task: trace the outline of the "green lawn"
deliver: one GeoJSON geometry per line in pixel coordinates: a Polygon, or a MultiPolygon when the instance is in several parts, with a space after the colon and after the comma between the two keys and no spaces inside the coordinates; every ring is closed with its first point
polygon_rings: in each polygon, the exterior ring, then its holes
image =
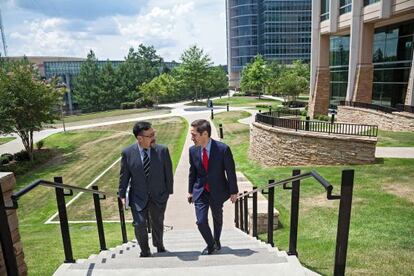
{"type": "MultiPolygon", "coordinates": [[[[268,99],[260,99],[260,100],[256,97],[232,97],[228,98],[227,96],[224,96],[220,99],[213,100],[213,105],[225,105],[229,102],[230,107],[250,107],[255,108],[257,104],[258,105],[263,105],[270,106],[268,105],[276,106],[281,105],[281,102],[279,101],[268,99]]],[[[205,106],[206,102],[204,100],[203,102],[197,103],[191,103],[188,105],[200,105],[205,106]]]]}
{"type": "Polygon", "coordinates": [[[414,147],[414,132],[396,132],[379,130],[378,133],[378,141],[377,146],[384,147],[414,147]]]}
{"type": "MultiPolygon", "coordinates": [[[[414,269],[412,258],[414,251],[414,182],[414,159],[383,159],[372,165],[346,166],[312,166],[299,168],[303,171],[315,169],[324,177],[334,185],[334,194],[339,194],[341,170],[350,168],[355,170],[355,182],[346,271],[348,275],[413,275],[414,269]]],[[[300,261],[309,268],[324,275],[332,275],[334,259],[338,206],[339,201],[326,201],[326,194],[321,186],[312,180],[302,181],[301,190],[298,239],[298,249],[300,261]]],[[[265,168],[258,165],[255,161],[248,158],[249,138],[249,127],[238,123],[238,119],[249,116],[246,112],[231,112],[218,114],[214,121],[217,125],[222,122],[224,129],[224,141],[231,146],[236,162],[237,169],[243,172],[256,186],[263,186],[271,179],[281,180],[290,176],[292,172],[293,167],[285,167],[265,168]]],[[[282,250],[288,250],[290,215],[290,196],[289,191],[277,188],[275,194],[275,207],[280,211],[280,222],[279,229],[274,232],[274,238],[275,246],[282,250]]]]}
{"type": "MultiPolygon", "coordinates": [[[[64,119],[65,123],[67,124],[85,121],[101,121],[106,118],[113,117],[120,117],[117,119],[122,119],[125,117],[130,117],[134,115],[142,116],[146,116],[155,115],[155,113],[163,114],[170,113],[169,109],[164,108],[162,109],[157,109],[141,108],[139,109],[131,109],[121,110],[121,109],[106,111],[90,113],[75,115],[65,116],[64,119]]],[[[62,120],[55,120],[54,126],[60,127],[62,124],[62,120]]]]}
{"type": "MultiPolygon", "coordinates": [[[[62,176],[65,183],[84,187],[119,157],[122,148],[136,141],[131,133],[133,123],[128,123],[78,131],[56,134],[45,139],[45,147],[55,149],[58,153],[46,164],[16,179],[19,189],[37,179],[45,179],[52,180],[54,176],[62,176]]],[[[29,269],[29,275],[51,275],[64,259],[59,225],[43,225],[45,221],[57,211],[53,188],[38,187],[20,199],[18,213],[20,224],[20,229],[26,261],[29,269]]],[[[152,120],[157,133],[158,143],[163,143],[169,146],[175,168],[181,154],[184,140],[187,130],[187,124],[185,120],[178,117],[152,120]]],[[[99,250],[99,242],[95,224],[70,224],[72,244],[75,259],[86,258],[91,254],[97,254],[99,250]]],[[[105,228],[107,247],[113,247],[121,243],[120,225],[116,223],[106,223],[105,228]]],[[[114,191],[118,184],[117,179],[112,176],[119,174],[119,164],[109,174],[104,176],[105,183],[100,182],[100,189],[114,191]]],[[[109,197],[101,203],[107,206],[110,201],[113,206],[116,199],[109,197]]],[[[133,237],[133,228],[128,224],[129,239],[133,237]]],[[[68,212],[69,220],[73,220],[76,214],[68,212]]],[[[78,206],[83,210],[88,209],[88,206],[78,206]]],[[[93,196],[89,195],[88,203],[92,201],[93,196]]],[[[88,199],[84,194],[79,200],[88,199]]],[[[66,198],[68,202],[71,197],[66,198]]]]}
{"type": "Polygon", "coordinates": [[[0,145],[7,143],[17,138],[13,137],[0,137],[0,145]]]}

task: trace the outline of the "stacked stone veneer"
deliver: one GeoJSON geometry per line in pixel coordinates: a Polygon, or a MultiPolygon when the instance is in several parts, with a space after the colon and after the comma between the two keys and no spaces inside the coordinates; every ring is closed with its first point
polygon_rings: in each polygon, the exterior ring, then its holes
{"type": "MultiPolygon", "coordinates": [[[[266,233],[268,229],[268,201],[260,191],[257,195],[257,230],[258,234],[266,233]]],[[[249,191],[253,191],[253,185],[241,172],[237,172],[238,184],[239,190],[240,192],[249,191]]],[[[253,199],[248,197],[248,226],[249,234],[253,236],[253,199]]],[[[273,222],[274,222],[273,227],[275,231],[278,227],[279,215],[279,211],[274,208],[273,213],[274,211],[273,222]]]]}
{"type": "Polygon", "coordinates": [[[352,122],[362,124],[367,124],[378,125],[379,129],[391,131],[414,131],[414,114],[406,112],[400,112],[386,113],[369,109],[352,107],[346,106],[338,106],[338,110],[337,119],[338,122],[352,122]]]}
{"type": "Polygon", "coordinates": [[[250,131],[250,142],[249,157],[262,165],[270,167],[275,166],[317,165],[364,164],[375,162],[375,150],[377,139],[373,138],[344,135],[339,135],[320,133],[305,131],[297,131],[289,129],[276,127],[272,127],[259,123],[252,123],[250,131]]]}
{"type": "MultiPolygon", "coordinates": [[[[20,238],[19,230],[18,225],[18,220],[16,210],[8,210],[7,213],[8,217],[8,221],[14,247],[14,252],[16,257],[19,275],[27,275],[27,267],[24,260],[24,255],[20,238]]],[[[11,206],[12,204],[11,198],[12,192],[15,186],[15,179],[12,173],[0,173],[0,184],[3,192],[3,196],[6,206],[11,206]]],[[[0,246],[0,275],[7,275],[6,270],[5,264],[3,256],[2,248],[0,246]]]]}

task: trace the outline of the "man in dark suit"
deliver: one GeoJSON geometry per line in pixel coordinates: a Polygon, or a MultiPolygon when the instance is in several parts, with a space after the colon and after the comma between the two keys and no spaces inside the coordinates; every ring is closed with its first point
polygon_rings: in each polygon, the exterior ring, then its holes
{"type": "Polygon", "coordinates": [[[122,155],[120,173],[119,196],[125,206],[126,189],[130,184],[129,197],[129,205],[131,209],[136,238],[141,249],[140,257],[150,257],[151,254],[148,242],[147,225],[147,218],[149,218],[152,230],[152,241],[158,252],[165,252],[163,241],[164,215],[169,195],[173,193],[173,175],[172,164],[168,148],[162,145],[156,144],[155,134],[154,130],[149,122],[137,122],[133,128],[133,132],[138,142],[122,150],[122,155]]]}
{"type": "Polygon", "coordinates": [[[211,138],[211,126],[209,122],[205,120],[196,120],[191,125],[191,131],[192,141],[196,144],[189,149],[190,157],[190,161],[188,199],[190,203],[194,201],[198,228],[207,246],[202,252],[203,255],[210,255],[221,249],[220,239],[223,221],[223,203],[230,198],[233,203],[236,201],[238,191],[234,160],[230,148],[222,142],[216,141],[211,138]],[[213,219],[214,231],[213,235],[208,222],[208,209],[211,209],[213,219]]]}

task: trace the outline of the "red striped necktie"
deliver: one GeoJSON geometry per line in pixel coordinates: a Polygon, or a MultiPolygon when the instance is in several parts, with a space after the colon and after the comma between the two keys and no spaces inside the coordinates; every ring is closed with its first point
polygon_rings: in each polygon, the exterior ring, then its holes
{"type": "MultiPolygon", "coordinates": [[[[206,148],[203,148],[203,155],[202,160],[203,166],[206,172],[208,172],[208,161],[209,161],[207,152],[206,148]]],[[[204,187],[204,189],[208,192],[210,192],[210,187],[208,183],[205,183],[203,187],[204,187]]]]}

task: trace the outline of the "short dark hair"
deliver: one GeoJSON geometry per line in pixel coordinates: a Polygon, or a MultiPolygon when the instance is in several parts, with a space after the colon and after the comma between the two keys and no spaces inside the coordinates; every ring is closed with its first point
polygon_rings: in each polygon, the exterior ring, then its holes
{"type": "Polygon", "coordinates": [[[143,132],[144,131],[149,130],[152,126],[152,124],[148,122],[144,121],[140,121],[136,122],[133,128],[133,133],[135,137],[136,137],[142,134],[143,132]]]}
{"type": "Polygon", "coordinates": [[[194,127],[196,130],[200,135],[205,131],[207,131],[208,135],[208,137],[211,137],[211,126],[209,122],[209,121],[203,119],[200,119],[196,120],[191,123],[191,127],[194,127]]]}

